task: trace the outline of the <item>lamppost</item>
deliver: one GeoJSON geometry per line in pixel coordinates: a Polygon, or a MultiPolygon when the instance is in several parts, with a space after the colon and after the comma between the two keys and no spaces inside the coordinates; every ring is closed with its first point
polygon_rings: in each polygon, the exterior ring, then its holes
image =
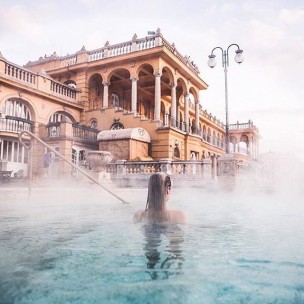
{"type": "Polygon", "coordinates": [[[229,152],[229,129],[228,108],[228,96],[227,75],[228,71],[227,67],[229,66],[229,58],[228,54],[230,47],[235,46],[237,47],[235,58],[234,58],[236,62],[240,64],[242,63],[244,59],[243,54],[243,50],[241,50],[237,44],[230,44],[226,50],[224,50],[220,47],[216,47],[214,48],[209,56],[208,64],[210,68],[214,68],[216,65],[216,61],[215,57],[214,52],[216,49],[220,49],[222,53],[222,65],[224,69],[225,77],[225,100],[226,120],[226,134],[225,138],[226,146],[226,154],[230,153],[229,152]]]}

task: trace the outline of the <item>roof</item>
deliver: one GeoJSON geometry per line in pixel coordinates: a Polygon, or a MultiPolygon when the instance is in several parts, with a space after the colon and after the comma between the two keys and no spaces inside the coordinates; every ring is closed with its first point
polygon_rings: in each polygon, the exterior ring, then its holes
{"type": "Polygon", "coordinates": [[[107,130],[99,132],[97,136],[97,140],[100,141],[118,140],[125,139],[132,139],[144,142],[150,143],[151,141],[150,136],[146,130],[142,128],[136,127],[138,128],[132,128],[113,130],[107,130]]]}

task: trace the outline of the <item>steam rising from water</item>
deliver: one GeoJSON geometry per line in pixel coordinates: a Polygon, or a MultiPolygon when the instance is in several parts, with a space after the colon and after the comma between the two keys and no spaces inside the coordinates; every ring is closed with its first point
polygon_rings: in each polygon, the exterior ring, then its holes
{"type": "Polygon", "coordinates": [[[112,189],[131,204],[125,205],[99,187],[87,182],[75,184],[65,184],[45,181],[43,187],[33,187],[31,199],[27,201],[27,189],[1,189],[0,218],[0,302],[72,302],[76,299],[89,300],[93,302],[123,303],[126,298],[134,302],[143,303],[164,301],[180,303],[196,303],[199,298],[211,303],[242,303],[274,303],[298,303],[303,301],[304,238],[302,233],[304,220],[303,187],[303,163],[272,155],[259,175],[255,170],[236,181],[235,188],[223,192],[220,188],[178,187],[173,181],[173,192],[168,208],[184,210],[188,214],[190,225],[182,227],[184,233],[178,238],[178,255],[181,269],[173,269],[175,258],[172,244],[177,244],[174,240],[168,245],[168,239],[162,234],[150,249],[156,252],[161,262],[155,262],[155,269],[147,268],[147,245],[149,241],[138,225],[131,223],[134,210],[144,208],[147,192],[145,188],[112,189]],[[162,269],[160,265],[166,265],[167,269],[162,269]],[[162,280],[161,285],[155,280],[162,280]]]}

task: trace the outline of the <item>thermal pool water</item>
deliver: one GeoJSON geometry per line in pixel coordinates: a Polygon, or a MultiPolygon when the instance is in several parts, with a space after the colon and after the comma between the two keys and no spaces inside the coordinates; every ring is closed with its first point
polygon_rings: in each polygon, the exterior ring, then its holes
{"type": "Polygon", "coordinates": [[[115,192],[131,203],[126,206],[98,187],[88,186],[63,189],[53,188],[33,189],[31,199],[27,199],[27,189],[0,189],[0,303],[141,303],[247,303],[304,303],[304,208],[301,199],[284,194],[233,192],[219,194],[215,191],[199,189],[175,189],[169,203],[170,207],[184,210],[189,216],[189,225],[154,229],[131,222],[134,211],[145,206],[147,189],[119,189],[115,192]]]}

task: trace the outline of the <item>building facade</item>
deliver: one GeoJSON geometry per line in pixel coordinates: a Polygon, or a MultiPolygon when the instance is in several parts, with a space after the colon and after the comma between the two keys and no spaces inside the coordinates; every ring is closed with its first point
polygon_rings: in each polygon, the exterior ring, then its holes
{"type": "MultiPolygon", "coordinates": [[[[202,160],[208,158],[212,160],[213,167],[216,167],[217,158],[225,153],[225,126],[220,120],[203,109],[199,96],[199,92],[208,88],[207,84],[200,78],[197,66],[186,56],[182,56],[175,47],[169,43],[158,30],[155,34],[144,38],[139,38],[135,35],[130,41],[114,45],[108,43],[102,48],[88,52],[84,47],[77,53],[61,57],[55,53],[20,67],[0,56],[0,149],[1,169],[12,170],[14,174],[21,170],[27,175],[28,165],[28,155],[25,147],[18,142],[18,133],[24,129],[32,132],[75,164],[85,166],[87,151],[119,146],[115,135],[106,141],[97,141],[97,134],[101,131],[140,128],[149,134],[150,140],[146,149],[139,149],[139,155],[129,154],[134,158],[148,158],[158,161],[163,159],[178,160],[202,160]]],[[[246,162],[258,160],[258,146],[259,132],[250,120],[248,123],[238,123],[230,126],[230,151],[246,162]]],[[[71,167],[52,155],[45,157],[49,152],[40,144],[33,142],[32,159],[34,175],[39,177],[45,173],[45,168],[49,166],[48,173],[56,176],[71,174],[71,167]]],[[[114,154],[114,161],[120,160],[114,154]]]]}

